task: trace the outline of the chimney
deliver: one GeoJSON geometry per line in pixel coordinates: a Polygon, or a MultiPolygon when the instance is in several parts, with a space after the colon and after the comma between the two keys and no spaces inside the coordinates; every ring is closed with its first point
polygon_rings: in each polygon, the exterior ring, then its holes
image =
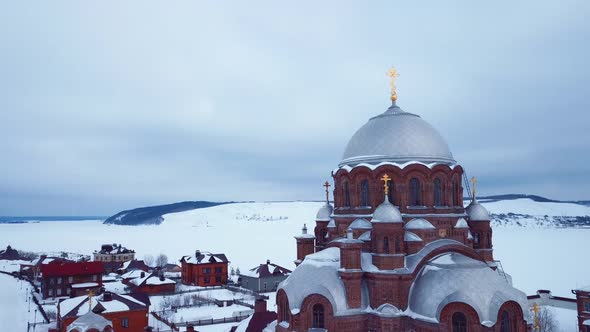
{"type": "Polygon", "coordinates": [[[308,229],[307,228],[305,223],[304,226],[302,229],[302,233],[303,235],[307,234],[308,229]]]}
{"type": "Polygon", "coordinates": [[[189,324],[188,326],[187,324],[186,331],[187,332],[195,332],[194,327],[194,326],[189,324]]]}
{"type": "Polygon", "coordinates": [[[348,240],[352,240],[353,238],[353,232],[351,228],[348,228],[347,233],[347,238],[348,240]]]}
{"type": "Polygon", "coordinates": [[[264,312],[268,311],[267,310],[267,301],[261,298],[257,298],[255,302],[255,313],[264,312]]]}
{"type": "Polygon", "coordinates": [[[104,293],[103,297],[103,301],[105,302],[112,301],[112,293],[107,291],[107,292],[104,293]]]}
{"type": "Polygon", "coordinates": [[[140,275],[141,278],[144,278],[145,276],[145,272],[142,271],[140,275]]]}
{"type": "Polygon", "coordinates": [[[195,257],[198,258],[199,257],[201,253],[200,250],[196,250],[195,253],[195,257]]]}
{"type": "Polygon", "coordinates": [[[159,279],[160,281],[164,281],[165,279],[166,278],[162,275],[160,275],[159,279]]]}
{"type": "Polygon", "coordinates": [[[268,258],[266,262],[267,265],[270,264],[270,260],[268,258]]]}

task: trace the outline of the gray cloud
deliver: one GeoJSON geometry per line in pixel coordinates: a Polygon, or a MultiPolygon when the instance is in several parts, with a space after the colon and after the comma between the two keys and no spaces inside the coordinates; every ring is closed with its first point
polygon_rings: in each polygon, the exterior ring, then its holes
{"type": "Polygon", "coordinates": [[[216,4],[185,2],[170,4],[107,1],[93,4],[60,1],[29,6],[11,3],[0,14],[0,156],[0,214],[107,214],[138,205],[194,199],[231,200],[321,199],[321,185],[338,163],[347,140],[367,119],[388,107],[386,69],[394,63],[400,71],[399,104],[407,111],[418,113],[442,132],[456,157],[470,175],[479,175],[482,193],[522,192],[564,199],[587,199],[590,188],[588,146],[590,140],[588,91],[590,73],[588,68],[590,27],[586,23],[590,5],[582,0],[556,4],[535,2],[466,4],[459,8],[436,3],[427,8],[389,3],[316,3],[278,4],[273,2],[216,4]]]}

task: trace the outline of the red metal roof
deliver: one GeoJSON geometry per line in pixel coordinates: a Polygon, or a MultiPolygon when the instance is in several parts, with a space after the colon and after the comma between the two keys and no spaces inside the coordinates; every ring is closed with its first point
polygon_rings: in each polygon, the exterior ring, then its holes
{"type": "Polygon", "coordinates": [[[66,276],[83,275],[87,275],[100,274],[104,273],[104,267],[102,262],[96,261],[92,261],[90,262],[53,262],[41,266],[41,271],[44,277],[66,276]]]}

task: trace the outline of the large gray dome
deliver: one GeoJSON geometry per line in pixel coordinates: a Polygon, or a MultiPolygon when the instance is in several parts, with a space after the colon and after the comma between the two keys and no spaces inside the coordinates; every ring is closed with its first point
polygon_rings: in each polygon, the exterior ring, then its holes
{"type": "Polygon", "coordinates": [[[343,155],[343,159],[340,165],[354,165],[364,162],[374,164],[387,161],[401,163],[416,161],[427,163],[437,162],[451,164],[456,163],[445,140],[432,126],[417,115],[403,111],[394,103],[386,112],[371,119],[353,135],[348,144],[343,155]]]}

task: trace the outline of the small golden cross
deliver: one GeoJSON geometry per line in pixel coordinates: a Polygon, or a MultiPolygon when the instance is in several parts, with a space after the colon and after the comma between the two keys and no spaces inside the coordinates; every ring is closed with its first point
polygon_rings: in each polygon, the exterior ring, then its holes
{"type": "Polygon", "coordinates": [[[476,192],[476,184],[477,182],[476,177],[472,177],[471,181],[472,183],[472,197],[475,198],[476,192]]]}
{"type": "Polygon", "coordinates": [[[381,179],[384,183],[384,188],[385,194],[388,194],[389,188],[389,184],[388,182],[391,178],[386,174],[384,174],[381,179]]]}
{"type": "Polygon", "coordinates": [[[393,66],[387,73],[387,74],[391,79],[391,97],[390,97],[392,101],[396,101],[397,99],[396,87],[395,82],[396,78],[399,77],[399,73],[397,71],[393,66]]]}
{"type": "Polygon", "coordinates": [[[329,187],[331,186],[329,182],[327,181],[326,181],[323,186],[325,187],[326,197],[326,201],[329,201],[329,187]]]}
{"type": "Polygon", "coordinates": [[[93,295],[94,295],[92,290],[90,290],[88,295],[89,301],[89,311],[92,311],[92,299],[93,295]]]}

